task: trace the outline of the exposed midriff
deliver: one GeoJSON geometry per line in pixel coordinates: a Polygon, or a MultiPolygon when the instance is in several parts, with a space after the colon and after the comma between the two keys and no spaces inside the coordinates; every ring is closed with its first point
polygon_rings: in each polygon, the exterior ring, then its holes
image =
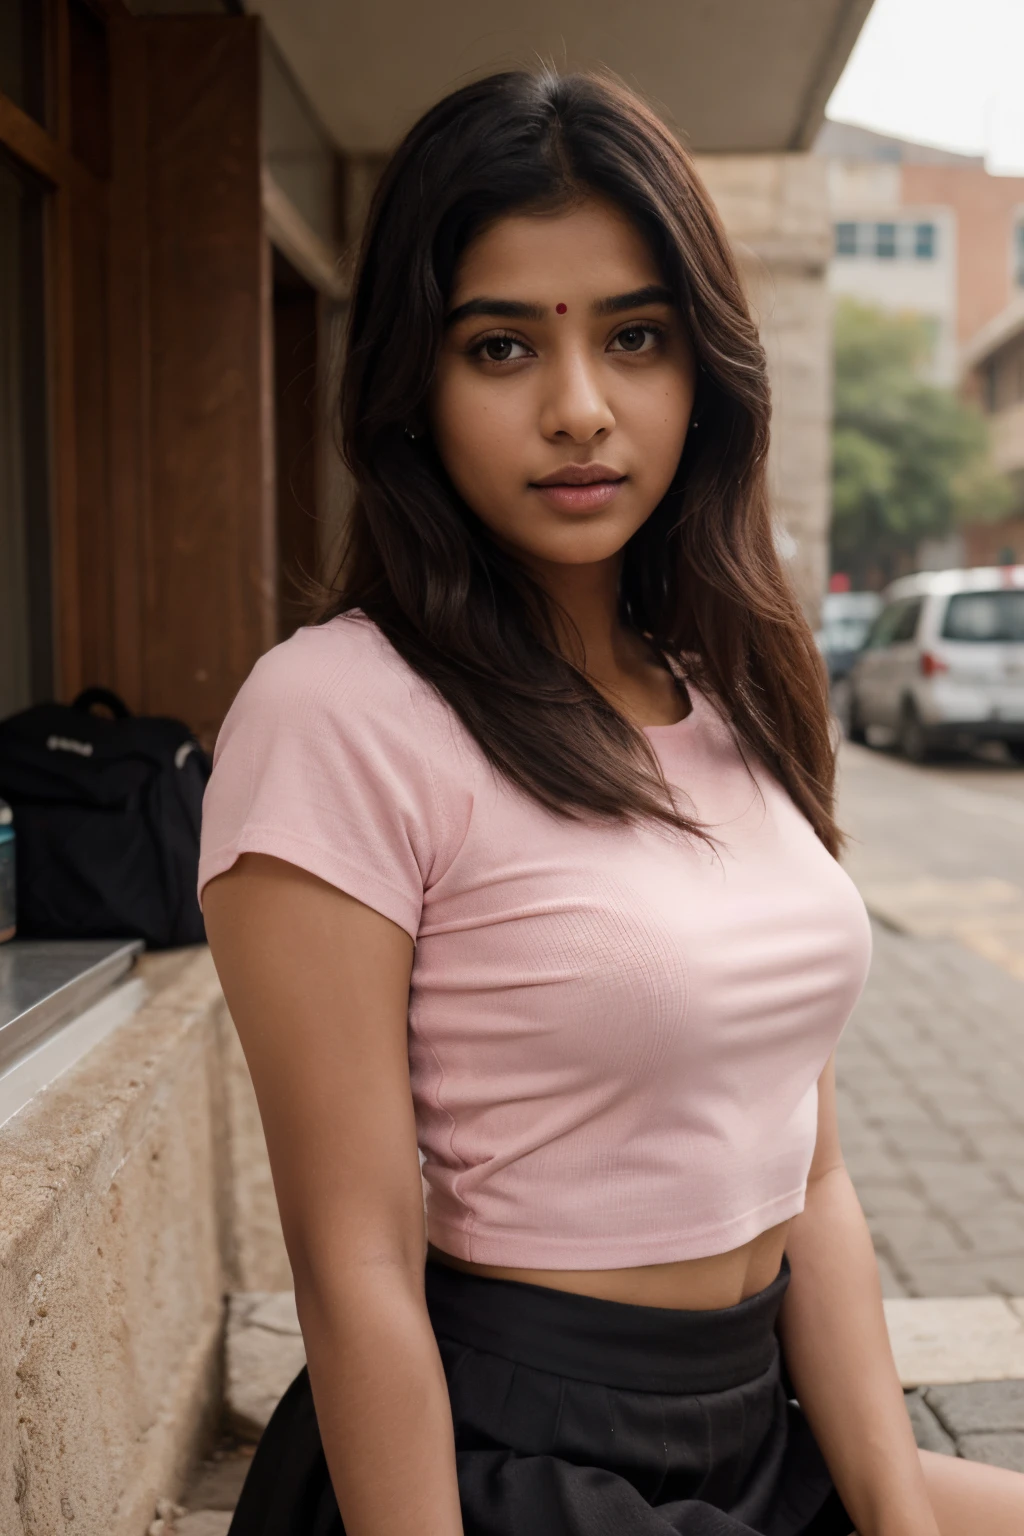
{"type": "Polygon", "coordinates": [[[427,1251],[432,1259],[468,1273],[548,1287],[552,1289],[626,1304],[685,1310],[715,1310],[730,1307],[766,1288],[780,1271],[789,1221],[777,1224],[741,1246],[721,1254],[694,1259],[600,1270],[557,1270],[518,1268],[473,1262],[448,1254],[431,1243],[427,1251]]]}

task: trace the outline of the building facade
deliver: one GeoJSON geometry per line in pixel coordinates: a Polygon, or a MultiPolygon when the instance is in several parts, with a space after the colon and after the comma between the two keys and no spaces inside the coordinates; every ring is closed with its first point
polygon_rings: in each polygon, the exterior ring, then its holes
{"type": "Polygon", "coordinates": [[[1024,284],[1020,295],[971,339],[963,353],[965,387],[978,402],[988,418],[993,466],[1009,478],[1014,494],[1014,506],[1008,518],[995,524],[969,526],[964,533],[967,560],[970,565],[1024,563],[1024,284]]]}
{"type": "Polygon", "coordinates": [[[851,125],[828,121],[817,135],[816,150],[827,162],[834,245],[828,280],[832,291],[896,313],[914,313],[926,321],[932,333],[930,376],[935,382],[954,388],[960,380],[962,347],[1024,290],[1024,177],[993,177],[982,160],[882,135],[851,125]]]}

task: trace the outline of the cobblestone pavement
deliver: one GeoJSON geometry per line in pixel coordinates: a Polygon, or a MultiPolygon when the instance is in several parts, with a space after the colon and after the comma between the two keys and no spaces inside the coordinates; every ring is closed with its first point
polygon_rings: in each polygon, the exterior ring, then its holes
{"type": "Polygon", "coordinates": [[[1024,772],[980,771],[972,782],[971,767],[921,770],[866,749],[846,748],[842,765],[841,818],[854,838],[846,863],[870,904],[887,919],[876,923],[872,974],[839,1050],[840,1115],[847,1160],[871,1225],[887,1294],[916,1296],[1001,1294],[1024,1296],[1024,929],[1015,929],[1017,894],[1024,875],[1024,772]]]}
{"type": "Polygon", "coordinates": [[[926,1389],[906,1395],[918,1445],[925,1449],[1001,1466],[1024,1472],[1024,1382],[984,1382],[926,1389]]]}
{"type": "Polygon", "coordinates": [[[873,1232],[887,1295],[1024,1294],[1024,986],[989,963],[951,941],[905,937],[876,924],[874,957],[869,982],[841,1045],[839,1057],[840,1113],[845,1155],[873,1232]]]}

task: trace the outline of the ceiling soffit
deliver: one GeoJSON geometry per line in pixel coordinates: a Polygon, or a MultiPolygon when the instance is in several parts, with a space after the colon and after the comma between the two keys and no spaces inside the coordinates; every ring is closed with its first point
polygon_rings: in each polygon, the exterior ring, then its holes
{"type": "Polygon", "coordinates": [[[388,149],[420,112],[450,89],[492,70],[551,60],[559,69],[603,64],[640,89],[688,144],[702,153],[808,150],[822,119],[824,108],[873,0],[631,0],[474,0],[259,0],[248,0],[247,9],[261,13],[288,63],[332,137],[345,149],[374,152],[388,149]]]}

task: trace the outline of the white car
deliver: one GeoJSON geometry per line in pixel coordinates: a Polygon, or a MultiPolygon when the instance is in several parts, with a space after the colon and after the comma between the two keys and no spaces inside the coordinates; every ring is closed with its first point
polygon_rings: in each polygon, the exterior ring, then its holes
{"type": "Polygon", "coordinates": [[[934,748],[968,749],[983,741],[1002,741],[1015,759],[1024,763],[1024,565],[921,573],[894,581],[884,594],[884,605],[834,703],[851,740],[895,743],[911,760],[922,761],[934,748]]]}

